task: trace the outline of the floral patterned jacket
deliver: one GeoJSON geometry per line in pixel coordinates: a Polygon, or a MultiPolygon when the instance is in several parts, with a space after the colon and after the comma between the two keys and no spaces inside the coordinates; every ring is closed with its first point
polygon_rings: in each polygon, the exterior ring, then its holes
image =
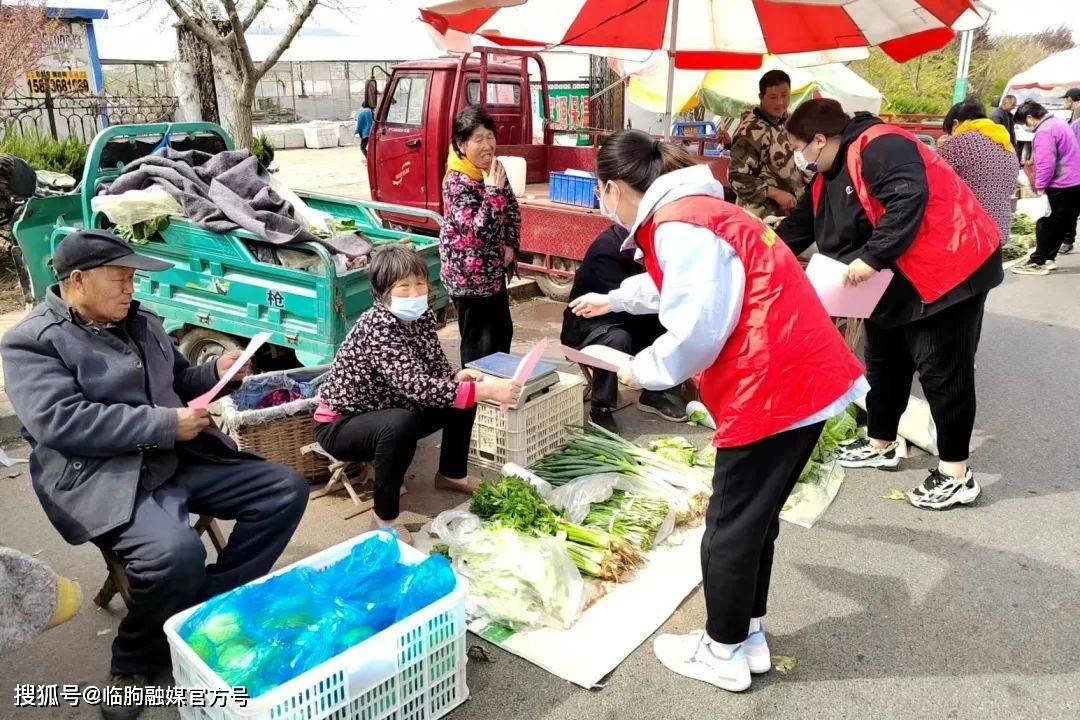
{"type": "Polygon", "coordinates": [[[457,171],[449,171],[443,186],[443,203],[445,219],[440,238],[440,254],[442,266],[442,280],[451,297],[488,297],[500,292],[505,282],[504,247],[511,247],[517,250],[520,245],[520,211],[514,194],[508,183],[500,188],[490,187],[457,171]]]}
{"type": "Polygon", "coordinates": [[[353,415],[393,408],[412,410],[435,407],[452,408],[458,402],[461,384],[455,380],[455,373],[440,345],[436,332],[436,318],[430,310],[413,322],[404,322],[395,317],[383,303],[376,303],[359,318],[337,351],[327,378],[320,389],[320,398],[323,404],[337,413],[353,415]]]}

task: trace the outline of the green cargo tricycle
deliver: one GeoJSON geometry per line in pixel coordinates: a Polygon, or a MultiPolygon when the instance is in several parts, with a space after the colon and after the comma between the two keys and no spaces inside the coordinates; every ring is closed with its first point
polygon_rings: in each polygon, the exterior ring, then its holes
{"type": "MultiPolygon", "coordinates": [[[[270,333],[268,362],[280,367],[297,363],[308,366],[328,364],[353,323],[373,302],[367,270],[357,269],[339,272],[328,249],[316,243],[300,243],[287,246],[290,251],[311,254],[303,269],[258,260],[254,249],[260,238],[245,229],[222,234],[210,232],[185,219],[174,217],[138,251],[173,264],[171,271],[136,275],[135,298],[162,317],[167,331],[177,338],[182,352],[195,364],[246,345],[247,339],[262,331],[270,333]]],[[[109,227],[108,219],[92,210],[91,199],[129,163],[152,152],[164,142],[179,150],[193,149],[215,152],[233,148],[232,140],[221,127],[207,122],[115,126],[105,129],[93,140],[80,184],[72,194],[30,199],[13,227],[17,246],[13,251],[26,300],[38,301],[55,278],[48,264],[56,244],[75,229],[109,227]]],[[[432,291],[431,302],[437,312],[444,310],[449,300],[439,278],[440,264],[436,238],[395,230],[380,214],[417,215],[441,223],[441,217],[431,211],[299,191],[298,195],[312,208],[355,223],[355,229],[377,245],[408,241],[425,257],[432,291]]]]}

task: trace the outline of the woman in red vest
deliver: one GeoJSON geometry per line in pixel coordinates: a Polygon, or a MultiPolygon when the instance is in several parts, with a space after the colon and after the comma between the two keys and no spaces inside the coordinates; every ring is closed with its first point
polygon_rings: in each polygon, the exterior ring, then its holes
{"type": "Polygon", "coordinates": [[[630,231],[624,248],[636,250],[647,272],[629,279],[610,293],[584,295],[570,304],[574,312],[587,318],[613,311],[657,313],[665,332],[619,373],[625,384],[661,391],[696,376],[703,401],[716,421],[716,465],[701,554],[707,619],[705,630],[683,636],[663,635],[653,643],[660,662],[676,672],[735,692],[749,688],[751,673],[768,672],[772,663],[762,627],[781,509],[815,445],[825,420],[838,414],[867,390],[861,367],[826,314],[794,255],[763,222],[724,200],[724,190],[705,165],[695,165],[685,151],[633,130],[613,134],[599,151],[597,163],[601,212],[630,231]]]}
{"type": "Polygon", "coordinates": [[[900,462],[897,440],[898,422],[908,403],[913,373],[917,371],[936,426],[939,464],[920,485],[906,494],[915,507],[941,509],[974,502],[981,491],[967,463],[976,407],[974,364],[987,292],[1002,281],[1000,229],[982,207],[970,189],[943,159],[909,133],[862,112],[850,118],[835,100],[821,99],[803,103],[787,122],[788,131],[802,145],[796,159],[816,175],[795,209],[777,231],[797,254],[816,242],[819,252],[848,265],[847,282],[858,285],[883,268],[893,269],[894,278],[866,324],[866,367],[871,389],[867,399],[869,437],[848,446],[839,456],[843,466],[896,469],[900,462]]]}

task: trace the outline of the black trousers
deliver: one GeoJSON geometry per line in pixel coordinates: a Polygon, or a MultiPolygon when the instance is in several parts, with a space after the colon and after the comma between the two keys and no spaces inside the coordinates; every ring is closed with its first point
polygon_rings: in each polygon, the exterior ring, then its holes
{"type": "Polygon", "coordinates": [[[147,673],[169,666],[170,658],[163,624],[170,616],[204,600],[267,574],[289,541],[306,507],[309,489],[306,480],[292,468],[257,460],[228,464],[182,465],[172,479],[152,491],[138,490],[130,522],[93,540],[97,546],[113,551],[124,561],[131,594],[131,607],[120,624],[112,646],[112,671],[119,673],[147,673]],[[236,521],[227,544],[214,563],[206,567],[206,550],[190,524],[189,513],[207,514],[217,518],[236,521]]]}
{"type": "Polygon", "coordinates": [[[375,478],[374,509],[379,518],[388,521],[398,517],[400,492],[419,440],[439,430],[443,431],[438,472],[447,478],[460,479],[467,476],[467,458],[476,408],[466,410],[429,408],[419,412],[395,408],[342,418],[332,423],[316,423],[315,438],[324,449],[338,460],[373,461],[375,478]]]}
{"type": "Polygon", "coordinates": [[[713,481],[713,493],[707,510],[701,552],[703,584],[707,615],[706,632],[713,641],[730,644],[739,643],[747,638],[751,618],[765,616],[774,554],[774,544],[779,532],[779,515],[799,475],[809,458],[824,426],[823,422],[773,435],[746,446],[717,450],[713,481]]]}
{"type": "Polygon", "coordinates": [[[368,149],[369,138],[361,138],[360,144],[361,146],[362,153],[366,158],[368,149]]]}
{"type": "MultiPolygon", "coordinates": [[[[656,321],[613,325],[601,328],[587,336],[581,347],[592,345],[602,345],[630,354],[636,354],[651,345],[663,332],[663,327],[656,321]]],[[[618,379],[615,373],[596,369],[593,374],[593,381],[591,405],[593,409],[610,411],[616,409],[618,397],[618,379]]]]}
{"type": "Polygon", "coordinates": [[[1047,188],[1046,193],[1050,209],[1050,214],[1039,219],[1036,223],[1036,248],[1029,261],[1040,265],[1056,258],[1061,245],[1067,243],[1072,244],[1075,240],[1077,223],[1080,218],[1080,185],[1067,188],[1047,188]]]}
{"type": "Polygon", "coordinates": [[[511,317],[508,293],[504,287],[498,294],[486,297],[453,297],[457,312],[460,341],[461,366],[496,352],[509,352],[513,335],[513,325],[511,317]]]}
{"type": "Polygon", "coordinates": [[[899,421],[909,401],[913,373],[917,373],[936,426],[939,459],[946,462],[967,461],[976,412],[975,357],[980,339],[986,296],[985,292],[947,308],[923,320],[887,329],[870,322],[865,325],[866,340],[865,345],[866,375],[871,388],[867,397],[868,436],[881,440],[892,440],[896,438],[899,421]]]}

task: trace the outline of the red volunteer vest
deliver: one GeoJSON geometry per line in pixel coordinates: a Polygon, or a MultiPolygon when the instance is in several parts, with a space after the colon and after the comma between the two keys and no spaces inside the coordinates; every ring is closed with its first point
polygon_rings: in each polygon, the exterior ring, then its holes
{"type": "Polygon", "coordinates": [[[643,253],[644,265],[658,288],[663,286],[663,271],[654,250],[655,230],[663,223],[676,221],[704,227],[729,244],[738,255],[747,274],[742,308],[734,330],[714,363],[697,377],[700,393],[717,426],[713,444],[720,448],[747,445],[779,432],[820,411],[844,395],[863,372],[862,365],[849,350],[821,304],[798,261],[772,229],[734,205],[709,196],[690,196],[663,206],[637,230],[636,241],[643,253]]]}
{"type": "MultiPolygon", "coordinates": [[[[853,141],[847,153],[847,167],[854,190],[871,224],[876,227],[886,209],[871,194],[862,173],[862,154],[867,144],[879,137],[889,134],[901,135],[915,143],[926,168],[929,198],[922,222],[913,242],[894,264],[911,283],[924,302],[933,302],[952,290],[969,277],[992,255],[1000,244],[1000,228],[982,207],[969,187],[939,155],[904,129],[886,124],[879,124],[870,127],[853,141]]],[[[824,181],[819,173],[811,186],[813,208],[817,212],[824,181]]]]}

